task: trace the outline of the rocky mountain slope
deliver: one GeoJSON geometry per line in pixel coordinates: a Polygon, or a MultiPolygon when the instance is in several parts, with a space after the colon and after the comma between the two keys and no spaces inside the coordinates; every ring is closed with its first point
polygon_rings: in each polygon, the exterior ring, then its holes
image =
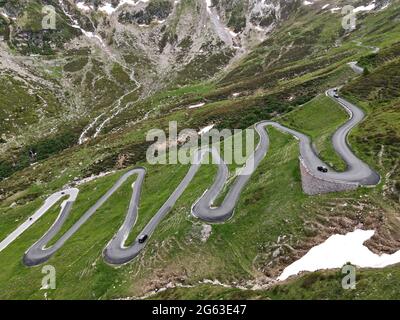
{"type": "MultiPolygon", "coordinates": [[[[220,128],[247,128],[261,119],[281,121],[312,136],[321,155],[331,166],[340,169],[344,165],[330,146],[330,135],[347,115],[330,108],[322,95],[327,88],[344,85],[341,93],[365,109],[368,115],[364,123],[353,131],[349,141],[359,156],[379,172],[384,179],[377,188],[307,198],[302,192],[298,174],[297,143],[279,132],[270,132],[273,142],[270,153],[244,192],[232,221],[223,225],[204,225],[189,215],[191,205],[210,184],[216,172],[204,169],[160,227],[139,259],[120,269],[111,268],[100,259],[102,249],[118,228],[123,217],[130,188],[128,184],[79,231],[51,261],[60,273],[60,290],[45,292],[52,298],[100,298],[141,297],[160,288],[170,288],[161,297],[289,297],[303,297],[322,292],[325,298],[344,297],[340,290],[324,291],[323,284],[335,288],[335,277],[303,278],[282,285],[274,280],[283,268],[332,234],[350,231],[357,226],[376,230],[376,235],[367,244],[376,253],[392,253],[399,249],[399,122],[399,2],[383,0],[353,2],[357,12],[357,28],[351,32],[343,29],[341,9],[347,1],[213,0],[154,0],[144,1],[0,0],[0,239],[4,238],[41,205],[46,196],[66,186],[77,185],[82,190],[67,228],[115,182],[128,167],[144,166],[148,169],[137,231],[147,222],[187,171],[185,166],[150,166],[144,162],[147,148],[146,133],[153,128],[166,128],[169,121],[178,121],[180,128],[190,127],[199,130],[210,125],[220,128]],[[53,5],[56,11],[56,30],[42,30],[43,5],[53,5]],[[366,73],[357,76],[347,64],[356,61],[366,69],[366,73]],[[100,174],[97,180],[85,179],[100,174]],[[380,51],[372,52],[371,47],[379,47],[380,51]]],[[[28,297],[43,298],[43,292],[34,287],[41,277],[40,269],[24,268],[20,262],[23,252],[43,234],[58,214],[55,209],[0,255],[0,290],[2,298],[28,297]]],[[[374,284],[376,298],[384,291],[374,279],[399,276],[395,268],[367,272],[358,293],[366,297],[366,288],[374,284]]],[[[346,293],[354,298],[358,292],[346,293]]]]}
{"type": "MultiPolygon", "coordinates": [[[[5,83],[10,76],[16,81],[14,97],[27,85],[30,89],[27,93],[38,101],[38,105],[26,106],[9,106],[14,103],[5,99],[2,107],[6,124],[0,133],[5,143],[1,144],[2,151],[12,148],[16,151],[32,141],[29,137],[41,138],[51,135],[60,135],[60,121],[77,129],[61,147],[72,145],[72,140],[82,142],[89,136],[96,136],[95,125],[89,119],[98,119],[98,125],[106,124],[110,117],[122,109],[131,107],[137,99],[149,96],[160,89],[210,79],[264,38],[282,18],[280,14],[272,13],[280,10],[280,4],[252,3],[239,3],[249,11],[241,11],[241,19],[235,16],[239,4],[213,3],[204,0],[164,1],[26,1],[2,2],[0,9],[1,32],[3,40],[0,50],[1,60],[1,70],[5,83]],[[56,29],[43,29],[41,24],[45,14],[42,10],[44,5],[53,5],[56,11],[56,29]],[[256,19],[257,14],[264,10],[271,11],[271,21],[269,26],[256,19]],[[39,84],[45,86],[48,93],[44,95],[36,94],[39,84]],[[245,18],[247,22],[241,27],[235,26],[235,21],[245,18]],[[23,113],[20,108],[27,108],[23,113]],[[58,106],[55,111],[54,104],[58,106]]],[[[141,113],[136,120],[147,116],[141,113]]],[[[19,104],[24,104],[21,96],[19,104]]]]}

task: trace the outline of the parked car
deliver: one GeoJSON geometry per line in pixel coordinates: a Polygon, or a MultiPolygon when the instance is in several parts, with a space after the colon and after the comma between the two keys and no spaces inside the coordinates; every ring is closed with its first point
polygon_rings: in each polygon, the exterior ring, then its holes
{"type": "Polygon", "coordinates": [[[329,170],[325,167],[323,166],[319,166],[317,167],[318,171],[325,173],[329,172],[327,171],[329,170]]]}
{"type": "Polygon", "coordinates": [[[148,235],[146,234],[142,235],[141,235],[138,240],[139,243],[142,244],[148,239],[148,235]]]}

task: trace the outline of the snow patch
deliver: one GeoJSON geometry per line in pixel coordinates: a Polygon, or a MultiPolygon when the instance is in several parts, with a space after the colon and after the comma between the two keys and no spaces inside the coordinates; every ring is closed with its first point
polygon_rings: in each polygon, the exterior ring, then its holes
{"type": "Polygon", "coordinates": [[[93,6],[90,6],[86,4],[83,2],[77,2],[76,5],[79,10],[86,12],[91,12],[89,11],[93,10],[93,6]]]}
{"type": "Polygon", "coordinates": [[[329,269],[340,268],[347,263],[350,263],[363,268],[382,268],[400,262],[400,250],[393,254],[387,254],[377,255],[364,246],[364,242],[371,238],[375,232],[374,230],[362,230],[358,229],[345,235],[334,235],[330,237],[323,243],[314,247],[304,256],[287,267],[278,278],[278,280],[284,280],[291,276],[303,271],[315,271],[323,269],[329,269]]]}
{"type": "Polygon", "coordinates": [[[199,108],[205,105],[205,103],[199,103],[197,104],[191,105],[187,108],[189,109],[192,109],[199,108]]]}
{"type": "Polygon", "coordinates": [[[374,1],[369,4],[370,5],[364,6],[360,6],[356,8],[355,8],[353,12],[355,13],[365,11],[370,11],[374,9],[375,7],[375,1],[374,1]]]}
{"type": "Polygon", "coordinates": [[[339,7],[334,7],[336,8],[332,8],[330,9],[331,13],[336,13],[334,12],[338,11],[342,9],[339,7]]]}
{"type": "Polygon", "coordinates": [[[119,4],[118,5],[114,7],[111,3],[107,3],[99,8],[99,11],[101,11],[109,15],[111,15],[115,12],[121,7],[125,5],[135,6],[140,2],[146,3],[150,1],[148,0],[121,0],[119,4]]]}
{"type": "Polygon", "coordinates": [[[103,12],[109,15],[111,15],[118,9],[118,5],[117,7],[113,7],[111,3],[106,3],[106,4],[100,7],[99,6],[99,11],[103,12]]]}
{"type": "Polygon", "coordinates": [[[211,8],[212,6],[212,0],[206,0],[207,13],[208,12],[210,14],[212,14],[211,8]]]}
{"type": "Polygon", "coordinates": [[[202,135],[209,132],[210,130],[214,128],[215,125],[213,124],[208,126],[207,126],[201,129],[198,133],[200,135],[202,135]]]}

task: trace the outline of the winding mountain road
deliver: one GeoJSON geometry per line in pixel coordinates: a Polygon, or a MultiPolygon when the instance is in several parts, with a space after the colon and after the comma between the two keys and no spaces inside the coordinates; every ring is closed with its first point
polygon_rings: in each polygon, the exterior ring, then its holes
{"type": "MultiPolygon", "coordinates": [[[[347,141],[347,136],[352,129],[365,118],[364,112],[356,106],[342,98],[334,98],[334,92],[332,88],[325,93],[339,103],[349,114],[349,120],[336,131],[332,138],[334,148],[347,164],[347,169],[343,172],[337,172],[328,167],[317,155],[312,146],[311,139],[306,135],[271,121],[263,121],[254,125],[260,139],[254,153],[250,156],[242,170],[236,177],[222,203],[219,207],[213,207],[213,202],[222,191],[229,177],[229,171],[227,166],[222,160],[217,150],[213,148],[199,149],[194,154],[192,164],[183,180],[142,231],[140,235],[146,235],[150,237],[158,225],[171,210],[193,179],[201,165],[202,160],[209,152],[218,165],[218,172],[212,185],[192,207],[192,214],[199,219],[210,222],[223,222],[232,217],[235,207],[243,189],[260,163],[267,154],[270,143],[266,128],[270,126],[295,137],[299,142],[300,157],[303,163],[310,173],[321,180],[365,186],[374,186],[380,182],[380,176],[352,152],[347,141]],[[328,168],[328,172],[324,173],[317,170],[318,165],[328,168]]],[[[148,240],[143,243],[139,241],[139,236],[130,247],[125,246],[128,237],[136,223],[141,192],[146,173],[145,168],[135,168],[125,174],[67,231],[50,248],[46,245],[58,234],[69,215],[78,193],[78,189],[70,189],[59,192],[49,197],[44,205],[24,224],[6,238],[0,245],[0,252],[4,249],[64,196],[69,195],[69,199],[63,202],[59,216],[43,237],[27,250],[23,258],[24,265],[34,266],[45,262],[63,246],[91,217],[130,177],[137,175],[137,179],[132,185],[132,194],[128,211],[121,227],[114,237],[107,245],[103,253],[105,261],[113,265],[119,265],[127,263],[137,256],[145,246],[148,240]]]]}

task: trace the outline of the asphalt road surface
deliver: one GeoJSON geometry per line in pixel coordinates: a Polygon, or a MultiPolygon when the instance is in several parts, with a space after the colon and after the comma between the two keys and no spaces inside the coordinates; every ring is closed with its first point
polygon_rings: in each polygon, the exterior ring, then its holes
{"type": "MultiPolygon", "coordinates": [[[[213,202],[223,190],[229,176],[228,168],[222,160],[217,150],[213,148],[197,150],[194,155],[194,160],[183,180],[145,227],[131,246],[125,246],[126,241],[137,220],[141,192],[146,173],[145,168],[136,168],[123,175],[107,193],[102,196],[79,220],[50,247],[45,247],[59,232],[69,215],[76,197],[76,191],[71,192],[63,191],[70,194],[70,198],[63,203],[60,214],[54,223],[42,238],[27,250],[23,258],[24,265],[34,266],[45,262],[64,245],[95,212],[132,176],[137,175],[137,179],[132,186],[132,194],[128,211],[122,226],[103,251],[104,258],[107,263],[114,265],[119,265],[129,262],[138,255],[147,243],[148,239],[142,243],[138,239],[145,234],[148,238],[152,235],[158,225],[170,211],[191,182],[201,165],[201,161],[209,152],[218,164],[218,172],[212,185],[192,207],[192,214],[200,219],[210,222],[224,222],[232,217],[235,207],[243,189],[260,163],[267,154],[269,147],[269,138],[265,128],[271,126],[281,131],[292,135],[299,140],[299,146],[300,156],[304,164],[311,173],[319,178],[331,181],[348,183],[363,186],[373,186],[379,183],[381,177],[366,164],[355,156],[348,144],[347,137],[352,128],[362,121],[364,117],[364,112],[356,106],[341,98],[334,98],[333,88],[325,93],[339,103],[349,114],[349,120],[336,131],[332,139],[334,148],[347,164],[347,169],[343,172],[335,172],[318,157],[313,148],[309,137],[301,133],[285,127],[276,122],[266,121],[255,124],[255,129],[261,138],[254,152],[247,161],[242,171],[238,174],[220,206],[213,208],[213,202]],[[328,168],[328,172],[324,173],[317,170],[318,165],[328,168]]],[[[49,201],[33,216],[38,217],[38,212],[42,215],[50,208],[49,204],[54,204],[55,199],[59,199],[60,193],[55,193],[53,202],[49,201]]],[[[6,246],[14,240],[25,230],[26,226],[7,238],[6,246]]]]}

